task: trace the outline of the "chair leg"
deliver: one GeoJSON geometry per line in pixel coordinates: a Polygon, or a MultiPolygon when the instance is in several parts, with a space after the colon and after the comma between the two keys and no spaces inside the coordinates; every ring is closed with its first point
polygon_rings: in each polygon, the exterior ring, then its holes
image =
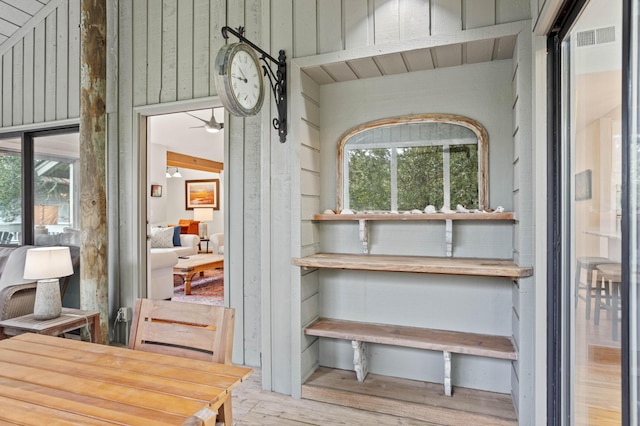
{"type": "Polygon", "coordinates": [[[594,309],[595,309],[594,316],[594,323],[595,325],[599,325],[600,316],[601,302],[601,293],[602,293],[604,277],[602,279],[597,281],[596,289],[594,309]]]}
{"type": "Polygon", "coordinates": [[[591,314],[592,295],[593,289],[596,285],[597,275],[592,269],[587,273],[586,292],[585,298],[586,304],[586,311],[585,315],[587,320],[590,320],[591,314]]]}
{"type": "Polygon", "coordinates": [[[216,423],[221,422],[226,426],[232,426],[233,422],[232,413],[232,397],[230,392],[229,392],[220,408],[219,407],[216,423]]]}
{"type": "Polygon", "coordinates": [[[612,318],[612,340],[617,341],[618,337],[618,318],[619,288],[619,283],[611,283],[612,301],[612,308],[611,312],[612,318]]]}

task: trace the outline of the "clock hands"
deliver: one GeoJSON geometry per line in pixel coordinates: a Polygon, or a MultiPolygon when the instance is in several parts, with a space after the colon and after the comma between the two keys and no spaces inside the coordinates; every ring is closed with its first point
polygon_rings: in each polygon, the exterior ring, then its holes
{"type": "Polygon", "coordinates": [[[240,77],[234,74],[231,74],[232,77],[242,81],[245,83],[248,83],[248,80],[245,74],[240,66],[236,66],[237,70],[239,71],[242,76],[243,77],[240,77]]]}

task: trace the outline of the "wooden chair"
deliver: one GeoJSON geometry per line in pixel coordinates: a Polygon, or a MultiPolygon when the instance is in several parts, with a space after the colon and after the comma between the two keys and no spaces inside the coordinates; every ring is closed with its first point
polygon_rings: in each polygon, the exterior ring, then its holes
{"type": "MultiPolygon", "coordinates": [[[[219,363],[230,364],[232,356],[235,309],[199,304],[147,299],[138,299],[135,304],[129,342],[129,349],[139,350],[219,363]]],[[[226,425],[232,425],[231,394],[227,394],[217,417],[226,425]]]]}

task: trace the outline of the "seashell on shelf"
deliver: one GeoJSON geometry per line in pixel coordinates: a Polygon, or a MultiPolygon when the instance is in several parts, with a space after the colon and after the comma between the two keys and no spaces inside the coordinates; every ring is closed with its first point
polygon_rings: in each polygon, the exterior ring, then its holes
{"type": "Polygon", "coordinates": [[[460,213],[469,213],[469,210],[464,207],[463,205],[459,204],[456,207],[456,211],[460,213]]]}
{"type": "Polygon", "coordinates": [[[505,211],[504,207],[500,206],[499,206],[495,209],[494,213],[503,213],[505,211]]]}
{"type": "Polygon", "coordinates": [[[335,214],[335,212],[334,211],[330,209],[326,209],[323,213],[323,214],[330,215],[335,214]]]}
{"type": "Polygon", "coordinates": [[[339,213],[343,215],[350,214],[355,214],[355,212],[353,210],[349,209],[344,209],[339,213]]]}
{"type": "Polygon", "coordinates": [[[424,213],[428,214],[432,214],[437,213],[435,206],[431,205],[427,205],[424,210],[424,213]]]}
{"type": "Polygon", "coordinates": [[[409,212],[412,214],[422,214],[422,211],[418,209],[413,209],[409,212]]]}

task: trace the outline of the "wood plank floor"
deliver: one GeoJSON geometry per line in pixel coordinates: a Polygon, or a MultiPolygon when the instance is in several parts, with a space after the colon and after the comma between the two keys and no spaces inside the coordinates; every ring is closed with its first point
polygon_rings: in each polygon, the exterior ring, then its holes
{"type": "Polygon", "coordinates": [[[353,372],[321,368],[307,383],[302,393],[309,397],[336,398],[335,403],[329,403],[306,399],[298,399],[261,389],[261,371],[256,369],[251,377],[234,390],[233,399],[234,424],[239,425],[427,425],[516,425],[515,414],[508,396],[459,388],[454,388],[454,397],[447,397],[442,394],[442,385],[422,383],[423,388],[420,393],[414,393],[408,380],[369,375],[364,383],[370,382],[369,389],[364,392],[378,392],[378,395],[401,394],[413,394],[413,402],[386,399],[383,409],[392,414],[383,414],[373,411],[382,408],[376,405],[383,401],[379,396],[371,395],[353,394],[351,388],[341,393],[330,389],[335,380],[345,382],[343,375],[348,374],[348,386],[363,388],[363,383],[358,383],[353,372]],[[355,396],[363,409],[348,407],[339,404],[347,402],[352,403],[355,396]],[[476,409],[469,411],[471,406],[476,406],[476,409]]]}

